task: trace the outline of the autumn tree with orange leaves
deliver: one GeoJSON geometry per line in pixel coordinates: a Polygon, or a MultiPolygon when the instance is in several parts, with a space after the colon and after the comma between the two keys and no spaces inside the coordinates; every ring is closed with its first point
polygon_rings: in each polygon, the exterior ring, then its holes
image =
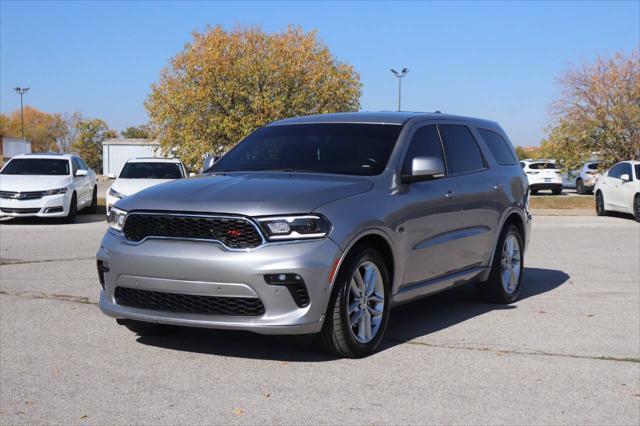
{"type": "Polygon", "coordinates": [[[566,169],[575,170],[582,166],[592,154],[597,154],[604,169],[622,160],[637,159],[640,155],[640,55],[637,49],[628,55],[617,53],[610,57],[598,57],[594,63],[575,68],[566,73],[559,81],[562,90],[561,96],[552,106],[554,122],[549,131],[549,135],[542,145],[542,150],[547,157],[559,159],[566,169]]]}
{"type": "Polygon", "coordinates": [[[218,154],[228,149],[259,127],[275,120],[292,116],[358,110],[361,91],[360,77],[351,66],[336,59],[325,45],[319,42],[315,32],[305,32],[296,26],[279,33],[269,34],[256,27],[238,28],[227,32],[221,25],[193,33],[193,39],[162,71],[158,82],[154,84],[145,105],[149,115],[152,131],[159,140],[164,151],[173,151],[190,166],[199,166],[205,153],[218,154]]]}

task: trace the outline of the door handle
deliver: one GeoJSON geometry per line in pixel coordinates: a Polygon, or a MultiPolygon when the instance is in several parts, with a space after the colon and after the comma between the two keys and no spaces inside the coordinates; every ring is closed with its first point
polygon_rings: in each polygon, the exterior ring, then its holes
{"type": "Polygon", "coordinates": [[[450,199],[456,198],[455,197],[455,192],[451,190],[450,190],[445,194],[445,198],[450,199]]]}

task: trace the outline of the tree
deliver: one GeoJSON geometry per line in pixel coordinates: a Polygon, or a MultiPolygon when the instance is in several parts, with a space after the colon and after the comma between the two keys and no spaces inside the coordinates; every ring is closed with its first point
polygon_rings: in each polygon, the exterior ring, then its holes
{"type": "Polygon", "coordinates": [[[90,167],[98,172],[102,172],[102,142],[108,138],[116,137],[117,133],[109,128],[103,120],[97,119],[91,119],[78,122],[76,126],[77,130],[77,136],[71,146],[71,150],[77,153],[86,163],[90,167]]]}
{"type": "Polygon", "coordinates": [[[140,139],[150,139],[150,133],[149,129],[147,125],[140,125],[142,126],[135,127],[131,126],[127,128],[120,133],[123,138],[140,139]]]}
{"type": "MultiPolygon", "coordinates": [[[[31,141],[31,147],[33,152],[44,152],[56,150],[56,141],[64,133],[64,124],[61,114],[50,114],[29,106],[24,106],[24,138],[31,141]]],[[[4,118],[3,131],[3,135],[7,136],[18,137],[22,137],[21,122],[21,111],[17,109],[4,118]]]]}
{"type": "Polygon", "coordinates": [[[361,91],[360,79],[353,67],[334,58],[327,47],[318,41],[315,32],[306,33],[297,27],[290,27],[282,33],[267,34],[257,27],[243,28],[226,31],[219,25],[201,33],[193,32],[193,39],[162,71],[158,82],[154,84],[145,104],[154,133],[159,135],[160,145],[165,152],[173,150],[190,166],[199,166],[205,153],[222,153],[257,128],[277,119],[298,115],[358,110],[361,91]]]}
{"type": "Polygon", "coordinates": [[[79,131],[78,126],[84,119],[79,112],[74,112],[72,113],[65,113],[62,117],[64,125],[63,132],[59,137],[57,143],[59,150],[64,153],[70,153],[72,145],[78,137],[79,131]]]}
{"type": "Polygon", "coordinates": [[[516,146],[515,149],[517,155],[520,160],[528,159],[541,158],[540,151],[540,147],[526,146],[516,146]]]}
{"type": "Polygon", "coordinates": [[[619,161],[637,158],[640,154],[640,53],[635,49],[629,56],[619,53],[607,58],[598,57],[593,64],[585,65],[570,70],[559,81],[562,91],[561,97],[553,103],[552,113],[555,120],[549,131],[549,135],[542,145],[544,155],[560,160],[565,169],[573,170],[579,168],[595,153],[601,160],[601,167],[606,168],[619,161]]]}

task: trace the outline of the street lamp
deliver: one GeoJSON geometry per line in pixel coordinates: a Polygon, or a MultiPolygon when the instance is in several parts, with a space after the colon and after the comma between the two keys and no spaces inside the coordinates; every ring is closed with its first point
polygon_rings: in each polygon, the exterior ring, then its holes
{"type": "Polygon", "coordinates": [[[26,88],[15,87],[14,89],[20,96],[21,116],[21,134],[23,141],[24,139],[24,127],[23,106],[23,96],[29,89],[28,87],[26,88]]]}
{"type": "Polygon", "coordinates": [[[391,68],[391,72],[398,78],[398,111],[401,111],[401,79],[406,76],[409,70],[406,68],[404,68],[399,72],[391,68]]]}

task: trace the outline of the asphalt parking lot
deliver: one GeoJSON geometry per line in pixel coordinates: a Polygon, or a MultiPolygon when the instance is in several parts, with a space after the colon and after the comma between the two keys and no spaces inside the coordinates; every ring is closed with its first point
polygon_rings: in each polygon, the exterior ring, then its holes
{"type": "Polygon", "coordinates": [[[536,217],[527,257],[523,298],[510,307],[478,303],[470,290],[458,290],[393,310],[389,329],[382,351],[364,360],[333,359],[298,341],[245,333],[186,329],[169,338],[139,338],[101,314],[96,304],[99,286],[93,257],[106,226],[102,216],[79,216],[80,222],[72,225],[11,221],[0,224],[0,424],[85,423],[132,424],[272,423],[321,424],[473,423],[478,424],[640,424],[640,225],[625,217],[536,217]]]}

